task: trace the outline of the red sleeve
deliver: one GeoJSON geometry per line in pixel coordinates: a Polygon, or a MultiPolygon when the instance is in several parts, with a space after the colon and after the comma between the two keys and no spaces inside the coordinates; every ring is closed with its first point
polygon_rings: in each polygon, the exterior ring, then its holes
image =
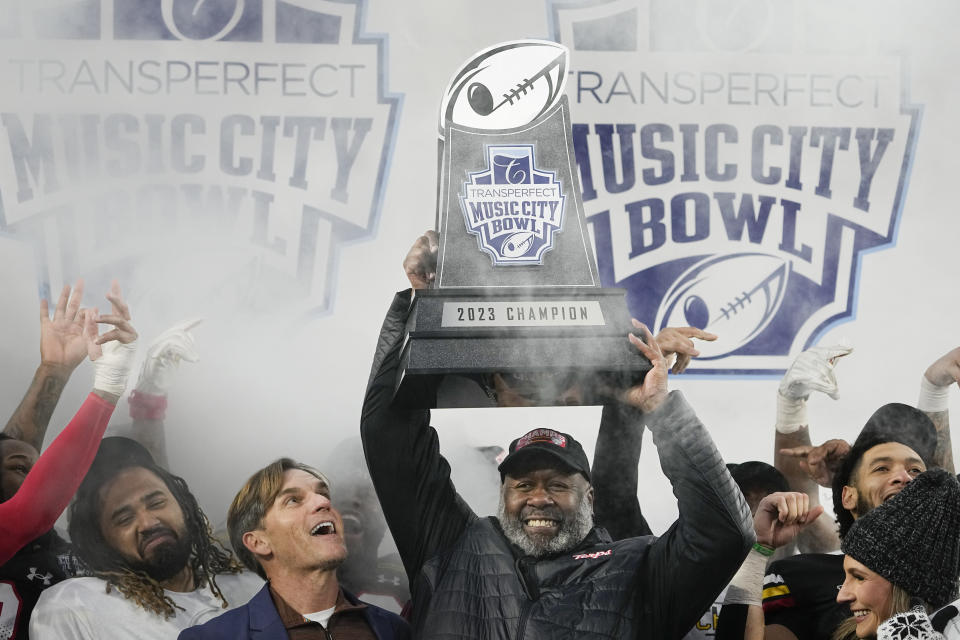
{"type": "Polygon", "coordinates": [[[92,392],[67,426],[39,458],[14,496],[0,505],[0,565],[6,562],[27,543],[52,528],[57,519],[72,499],[94,458],[110,417],[115,407],[92,392]]]}

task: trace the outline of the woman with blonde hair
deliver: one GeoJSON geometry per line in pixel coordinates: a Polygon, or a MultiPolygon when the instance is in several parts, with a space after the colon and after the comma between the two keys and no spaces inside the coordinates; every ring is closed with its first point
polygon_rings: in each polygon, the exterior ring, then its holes
{"type": "Polygon", "coordinates": [[[845,581],[839,588],[837,602],[849,605],[852,616],[839,626],[833,636],[834,640],[869,639],[896,640],[909,638],[923,640],[942,638],[932,627],[927,615],[955,599],[960,575],[960,484],[955,476],[943,469],[932,469],[921,474],[901,491],[857,520],[843,539],[845,581]]]}

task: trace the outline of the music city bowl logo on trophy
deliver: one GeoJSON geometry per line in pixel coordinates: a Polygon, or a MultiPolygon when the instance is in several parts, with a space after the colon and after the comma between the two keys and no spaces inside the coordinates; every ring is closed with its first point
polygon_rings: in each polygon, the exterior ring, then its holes
{"type": "MultiPolygon", "coordinates": [[[[441,104],[437,228],[440,242],[435,286],[419,293],[414,302],[398,382],[401,397],[404,385],[420,377],[447,374],[519,374],[527,383],[536,375],[567,379],[576,372],[617,383],[637,380],[651,366],[625,340],[630,327],[623,291],[601,288],[584,215],[575,165],[568,102],[563,92],[567,75],[568,49],[551,41],[524,40],[498,44],[474,54],[452,77],[441,104]]],[[[560,397],[541,394],[537,403],[548,404],[560,401],[560,397]]]]}
{"type": "Polygon", "coordinates": [[[908,75],[882,30],[861,29],[857,38],[838,37],[823,25],[842,25],[861,19],[855,7],[816,7],[798,0],[739,2],[696,0],[690,3],[653,3],[646,0],[549,1],[553,37],[572,49],[567,91],[572,104],[574,145],[587,219],[592,227],[602,284],[626,288],[630,313],[656,331],[668,326],[693,325],[718,334],[717,341],[698,345],[701,354],[688,371],[715,374],[768,374],[782,372],[799,352],[817,342],[827,330],[854,315],[861,257],[864,252],[894,245],[917,141],[920,107],[909,102],[908,75]]]}
{"type": "Polygon", "coordinates": [[[563,229],[564,197],[555,172],[539,170],[534,165],[533,145],[500,146],[487,146],[487,170],[470,173],[470,180],[464,184],[464,193],[459,197],[468,232],[476,235],[481,249],[490,255],[495,265],[542,264],[544,253],[552,248],[554,233],[563,229]]]}

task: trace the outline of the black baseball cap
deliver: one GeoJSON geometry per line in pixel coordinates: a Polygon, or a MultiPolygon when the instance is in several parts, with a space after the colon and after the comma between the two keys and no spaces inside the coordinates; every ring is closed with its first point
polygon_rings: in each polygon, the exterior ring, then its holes
{"type": "Polygon", "coordinates": [[[547,454],[555,458],[564,465],[581,474],[589,481],[590,477],[590,465],[582,446],[571,435],[546,428],[537,428],[512,441],[509,447],[508,454],[498,466],[502,478],[515,466],[517,462],[537,453],[547,454]]]}
{"type": "Polygon", "coordinates": [[[786,477],[772,465],[761,461],[748,461],[741,463],[730,463],[726,465],[735,482],[743,493],[754,492],[761,492],[765,495],[776,492],[789,492],[790,488],[786,477]]]}
{"type": "Polygon", "coordinates": [[[918,454],[928,468],[932,466],[937,440],[937,434],[934,424],[926,414],[911,406],[900,403],[889,403],[877,409],[865,424],[833,479],[833,495],[834,509],[840,528],[842,538],[854,520],[842,505],[842,495],[843,487],[849,484],[852,472],[866,452],[875,446],[890,442],[896,442],[907,446],[918,454]]]}
{"type": "MultiPolygon", "coordinates": [[[[848,458],[855,464],[865,451],[880,443],[897,442],[906,445],[916,452],[927,465],[931,464],[937,443],[937,436],[934,424],[925,413],[909,405],[898,403],[890,403],[881,407],[872,414],[862,429],[852,447],[848,458]],[[853,459],[856,451],[856,459],[853,459]]],[[[844,480],[849,480],[849,470],[844,480]]]]}

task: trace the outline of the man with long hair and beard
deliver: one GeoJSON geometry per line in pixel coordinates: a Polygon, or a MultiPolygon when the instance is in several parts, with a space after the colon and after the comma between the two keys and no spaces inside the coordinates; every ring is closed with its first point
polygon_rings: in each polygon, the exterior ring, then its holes
{"type": "Polygon", "coordinates": [[[57,638],[175,638],[181,630],[219,615],[222,611],[245,603],[262,585],[261,579],[244,571],[230,553],[213,537],[210,525],[184,480],[157,465],[145,448],[132,440],[117,437],[105,439],[69,510],[69,531],[76,553],[91,577],[69,579],[43,593],[31,617],[30,632],[32,639],[57,638]]]}
{"type": "Polygon", "coordinates": [[[101,316],[96,309],[80,310],[83,287],[82,279],[73,290],[64,286],[51,319],[46,299],[41,302],[41,363],[28,392],[0,435],[0,608],[0,639],[27,640],[27,622],[42,591],[77,573],[77,565],[70,546],[53,528],[56,520],[66,508],[94,458],[98,446],[119,398],[123,395],[136,352],[137,331],[132,327],[129,309],[115,280],[107,296],[112,313],[101,316]],[[94,388],[72,420],[40,456],[39,451],[56,404],[70,375],[85,357],[89,357],[94,367],[94,388]],[[98,324],[112,325],[112,329],[101,336],[98,324]]]}

